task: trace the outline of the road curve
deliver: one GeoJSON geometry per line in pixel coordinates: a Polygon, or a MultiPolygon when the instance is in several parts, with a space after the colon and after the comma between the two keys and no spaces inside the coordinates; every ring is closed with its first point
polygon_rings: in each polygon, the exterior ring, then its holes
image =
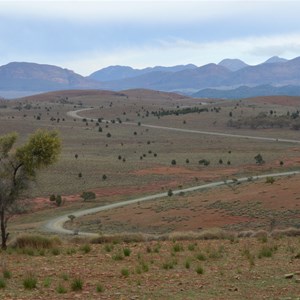
{"type": "MultiPolygon", "coordinates": [[[[173,131],[188,133],[200,134],[205,135],[209,135],[225,137],[236,138],[249,139],[275,142],[286,143],[300,144],[300,140],[289,139],[279,138],[274,138],[266,137],[254,136],[235,134],[226,133],[209,131],[195,130],[190,129],[176,128],[156,125],[146,124],[141,123],[140,126],[143,127],[157,129],[173,131]]],[[[87,117],[82,117],[77,114],[80,112],[95,109],[93,108],[85,108],[79,110],[66,112],[68,116],[74,118],[83,119],[87,117]]],[[[122,122],[123,126],[124,125],[138,126],[138,124],[133,122],[122,122]]],[[[105,120],[101,120],[104,122],[109,122],[111,121],[105,120]]],[[[92,120],[97,121],[97,118],[92,120]]]]}
{"type": "MultiPolygon", "coordinates": [[[[136,203],[154,200],[160,199],[168,196],[168,192],[164,192],[142,197],[111,204],[88,209],[80,210],[72,212],[50,220],[44,225],[43,230],[54,233],[72,235],[75,231],[66,229],[62,226],[69,220],[68,215],[74,215],[75,217],[79,217],[104,211],[136,203]]],[[[223,181],[219,181],[183,189],[175,190],[173,192],[174,195],[206,189],[220,186],[228,184],[233,184],[240,183],[251,180],[256,180],[271,177],[291,176],[292,175],[300,174],[300,171],[292,171],[290,172],[284,172],[267,174],[250,177],[245,177],[223,181]]],[[[79,235],[92,237],[96,237],[99,235],[95,233],[83,232],[78,232],[79,235]]]]}

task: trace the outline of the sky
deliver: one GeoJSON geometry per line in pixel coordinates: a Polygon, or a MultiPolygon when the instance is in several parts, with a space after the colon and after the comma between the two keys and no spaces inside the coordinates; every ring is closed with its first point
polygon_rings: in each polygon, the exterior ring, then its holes
{"type": "Polygon", "coordinates": [[[300,1],[258,0],[247,1],[209,0],[178,1],[174,0],[132,1],[123,0],[65,1],[28,1],[24,0],[14,1],[0,1],[0,66],[14,61],[31,62],[55,65],[72,70],[82,75],[86,76],[97,70],[112,65],[123,65],[139,68],[152,67],[157,65],[170,66],[190,63],[200,66],[210,63],[217,63],[226,58],[238,58],[251,65],[258,64],[273,56],[278,56],[290,59],[300,56],[300,1]]]}

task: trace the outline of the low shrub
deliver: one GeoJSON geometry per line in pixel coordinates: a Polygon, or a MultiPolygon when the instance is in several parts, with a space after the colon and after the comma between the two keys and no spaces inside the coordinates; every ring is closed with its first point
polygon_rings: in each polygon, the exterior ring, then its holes
{"type": "Polygon", "coordinates": [[[81,246],[80,249],[81,251],[85,253],[89,253],[91,250],[91,248],[89,244],[85,244],[81,246]]]}
{"type": "Polygon", "coordinates": [[[12,276],[10,271],[6,269],[4,269],[2,273],[3,273],[3,278],[6,279],[10,279],[11,277],[12,276]]]}
{"type": "Polygon", "coordinates": [[[129,270],[127,268],[123,268],[121,271],[122,276],[127,277],[129,276],[129,270]]]}
{"type": "Polygon", "coordinates": [[[83,282],[81,278],[77,277],[76,279],[75,277],[71,283],[71,287],[72,291],[81,291],[83,288],[83,282]]]}
{"type": "Polygon", "coordinates": [[[48,249],[61,245],[61,240],[57,237],[53,237],[49,238],[44,236],[38,235],[23,235],[18,237],[17,237],[15,241],[12,244],[12,246],[18,248],[23,249],[27,248],[36,249],[48,249]]]}
{"type": "Polygon", "coordinates": [[[4,289],[6,286],[6,282],[5,282],[4,278],[0,278],[0,289],[4,289]]]}
{"type": "Polygon", "coordinates": [[[67,290],[60,282],[56,289],[57,293],[62,294],[63,294],[67,293],[67,290]]]}
{"type": "Polygon", "coordinates": [[[27,273],[23,281],[23,285],[25,289],[29,289],[30,290],[36,288],[37,284],[37,280],[36,276],[32,273],[31,272],[27,273]]]}
{"type": "Polygon", "coordinates": [[[96,289],[97,292],[100,293],[104,292],[104,286],[100,284],[97,284],[96,289]]]}
{"type": "Polygon", "coordinates": [[[131,252],[132,251],[128,248],[124,248],[123,251],[124,256],[128,256],[126,257],[130,256],[131,252]]]}

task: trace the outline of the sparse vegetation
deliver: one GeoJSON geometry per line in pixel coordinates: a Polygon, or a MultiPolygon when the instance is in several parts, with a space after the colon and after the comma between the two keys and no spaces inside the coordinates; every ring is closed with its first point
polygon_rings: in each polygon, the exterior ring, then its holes
{"type": "Polygon", "coordinates": [[[37,287],[37,279],[35,275],[31,272],[28,272],[25,276],[25,278],[23,280],[23,284],[24,288],[29,290],[34,289],[37,287]]]}
{"type": "Polygon", "coordinates": [[[83,288],[83,280],[79,277],[77,277],[73,279],[71,283],[71,290],[74,291],[81,291],[83,288]]]}
{"type": "MultiPolygon", "coordinates": [[[[140,96],[136,90],[134,97],[113,94],[72,97],[78,92],[72,91],[69,98],[74,104],[62,103],[56,95],[39,102],[39,106],[49,114],[36,121],[40,111],[37,105],[28,98],[29,107],[24,118],[24,105],[21,100],[8,102],[4,111],[0,115],[2,135],[10,124],[22,133],[20,145],[36,125],[57,127],[63,140],[62,154],[58,163],[42,171],[24,198],[18,201],[17,215],[9,221],[10,238],[5,255],[5,264],[11,272],[11,278],[7,278],[0,264],[0,277],[6,284],[0,291],[0,297],[30,299],[37,297],[54,299],[68,295],[57,295],[68,291],[69,297],[80,293],[73,293],[71,285],[74,277],[80,276],[84,281],[82,297],[97,297],[97,293],[103,293],[103,298],[118,297],[121,292],[123,297],[129,298],[134,295],[138,298],[198,298],[200,293],[203,299],[215,297],[209,291],[228,299],[250,294],[254,299],[264,298],[273,299],[282,294],[283,274],[297,272],[296,264],[299,259],[298,199],[299,176],[275,177],[276,181],[272,186],[268,178],[256,180],[256,175],[296,170],[298,155],[294,144],[273,141],[238,139],[215,136],[153,129],[146,124],[199,131],[229,132],[227,127],[228,115],[233,121],[257,115],[262,111],[273,117],[285,114],[292,107],[281,104],[274,105],[266,98],[260,104],[258,100],[229,101],[206,103],[207,113],[170,114],[159,118],[150,111],[168,110],[173,111],[184,109],[183,105],[194,107],[196,101],[160,92],[160,99],[150,90],[140,96]],[[63,242],[42,242],[37,238],[29,238],[19,247],[16,240],[28,232],[39,232],[46,221],[61,215],[69,216],[65,226],[79,235],[66,236],[63,242]],[[119,209],[109,210],[81,217],[72,218],[73,211],[108,204],[149,195],[162,192],[166,196],[156,201],[141,202],[119,209]],[[229,183],[214,189],[180,193],[172,197],[174,190],[187,188],[194,185],[208,184],[217,181],[229,183]],[[87,118],[85,122],[74,122],[75,118],[63,118],[68,111],[92,106],[96,109],[79,113],[87,118]],[[29,269],[38,280],[37,289],[23,290],[22,281],[29,269]],[[92,201],[79,201],[83,191],[97,191],[97,198],[92,201]],[[97,233],[98,237],[90,240],[81,236],[84,231],[97,233]],[[117,120],[112,123],[95,124],[100,112],[104,120],[117,120]],[[59,209],[55,204],[56,195],[63,195],[63,204],[59,209]],[[256,163],[255,157],[260,153],[265,164],[256,163]],[[231,181],[244,176],[250,180],[245,182],[231,181]],[[125,121],[133,125],[119,124],[120,113],[125,121]],[[128,270],[128,278],[122,274],[122,269],[128,270]],[[103,134],[99,134],[99,124],[103,129],[103,134]],[[110,133],[109,146],[106,134],[110,133]],[[20,111],[11,106],[21,107],[20,111]],[[206,289],[208,283],[212,289],[206,289]]],[[[286,127],[274,127],[267,130],[256,131],[242,126],[239,130],[241,135],[298,139],[297,133],[286,127]]],[[[298,298],[296,282],[284,283],[285,294],[293,298],[298,298]]],[[[236,129],[229,129],[231,133],[236,134],[236,129]]],[[[47,235],[45,239],[53,240],[47,235]]]]}

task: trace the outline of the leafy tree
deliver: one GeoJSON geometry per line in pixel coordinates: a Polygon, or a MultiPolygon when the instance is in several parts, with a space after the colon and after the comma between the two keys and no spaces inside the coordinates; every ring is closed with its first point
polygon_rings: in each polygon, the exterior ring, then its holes
{"type": "Polygon", "coordinates": [[[9,218],[18,210],[18,201],[17,201],[24,190],[28,189],[29,185],[28,184],[35,179],[37,170],[50,165],[56,161],[60,152],[61,143],[56,131],[49,131],[39,130],[30,136],[27,142],[23,145],[16,148],[14,146],[18,137],[17,133],[12,133],[0,136],[0,216],[1,238],[1,245],[2,249],[7,249],[7,241],[9,234],[7,231],[7,225],[9,218]]]}
{"type": "Polygon", "coordinates": [[[53,202],[56,200],[56,197],[53,193],[52,195],[50,195],[49,199],[52,203],[53,202]]]}
{"type": "Polygon", "coordinates": [[[73,223],[73,222],[76,217],[73,215],[68,215],[69,220],[70,218],[71,223],[73,223]]]}
{"type": "Polygon", "coordinates": [[[58,207],[62,205],[62,199],[61,195],[57,195],[55,200],[56,204],[58,207]]]}
{"type": "Polygon", "coordinates": [[[94,192],[88,191],[84,191],[81,195],[80,197],[85,201],[90,200],[92,200],[96,198],[96,194],[94,192]]]}
{"type": "Polygon", "coordinates": [[[264,162],[263,158],[261,154],[257,154],[254,158],[256,160],[256,164],[257,164],[261,165],[265,163],[265,160],[264,162]]]}

